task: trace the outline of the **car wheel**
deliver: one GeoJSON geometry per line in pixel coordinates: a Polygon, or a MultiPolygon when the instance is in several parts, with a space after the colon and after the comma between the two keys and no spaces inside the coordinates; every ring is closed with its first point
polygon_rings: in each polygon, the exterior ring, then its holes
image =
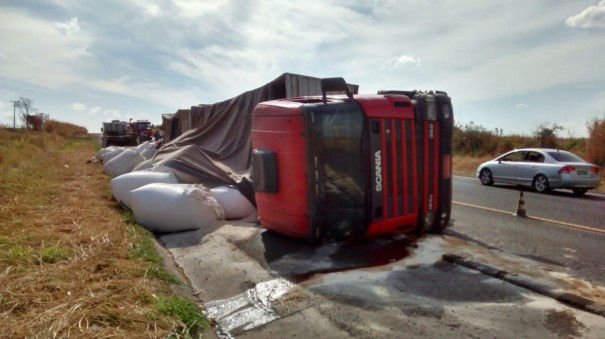
{"type": "Polygon", "coordinates": [[[548,180],[544,175],[539,175],[537,176],[536,176],[533,182],[533,186],[536,191],[540,193],[543,193],[549,191],[549,187],[548,180]]]}
{"type": "Polygon", "coordinates": [[[586,188],[576,188],[572,189],[572,190],[574,194],[579,196],[584,194],[589,190],[586,188]]]}
{"type": "Polygon", "coordinates": [[[493,185],[494,181],[493,180],[492,173],[489,169],[485,168],[480,171],[480,173],[479,178],[482,184],[485,185],[493,185]]]}

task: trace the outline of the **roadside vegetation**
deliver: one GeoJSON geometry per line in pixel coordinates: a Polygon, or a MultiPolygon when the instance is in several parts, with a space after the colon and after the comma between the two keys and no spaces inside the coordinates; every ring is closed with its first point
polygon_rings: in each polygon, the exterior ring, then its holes
{"type": "Polygon", "coordinates": [[[556,124],[542,124],[536,127],[531,135],[503,135],[502,130],[496,129],[492,131],[472,122],[465,124],[457,124],[454,129],[452,145],[453,153],[453,170],[456,175],[475,176],[478,165],[503,153],[516,148],[537,147],[556,148],[566,150],[578,155],[587,161],[594,163],[600,167],[601,185],[597,191],[605,192],[605,142],[605,118],[595,118],[587,124],[588,138],[558,137],[563,128],[556,124]]]}
{"type": "Polygon", "coordinates": [[[131,338],[173,338],[201,337],[211,333],[210,324],[192,298],[188,298],[189,289],[167,271],[162,258],[155,249],[152,235],[134,222],[132,215],[122,210],[111,198],[108,179],[99,165],[86,162],[96,154],[97,144],[81,127],[59,122],[49,121],[41,130],[0,128],[0,246],[0,338],[110,337],[131,338]]]}

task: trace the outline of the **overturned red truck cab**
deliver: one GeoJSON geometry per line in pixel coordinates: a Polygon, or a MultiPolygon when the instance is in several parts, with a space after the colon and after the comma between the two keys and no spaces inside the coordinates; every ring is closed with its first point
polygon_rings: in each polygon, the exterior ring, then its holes
{"type": "Polygon", "coordinates": [[[312,243],[319,243],[327,239],[335,239],[403,233],[440,232],[447,226],[450,218],[452,194],[451,159],[451,143],[453,127],[453,114],[450,97],[444,92],[384,91],[369,95],[353,95],[342,78],[322,79],[322,96],[301,97],[269,101],[258,104],[253,112],[252,129],[253,154],[252,165],[256,204],[261,224],[268,229],[289,236],[306,239],[312,243]],[[344,95],[326,95],[335,91],[345,91],[344,95]]]}

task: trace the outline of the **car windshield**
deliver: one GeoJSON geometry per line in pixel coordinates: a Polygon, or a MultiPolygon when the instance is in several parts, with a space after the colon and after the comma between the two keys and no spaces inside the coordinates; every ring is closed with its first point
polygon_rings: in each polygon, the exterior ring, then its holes
{"type": "Polygon", "coordinates": [[[549,155],[559,162],[585,162],[583,159],[571,153],[563,151],[559,151],[555,152],[548,152],[549,155]]]}

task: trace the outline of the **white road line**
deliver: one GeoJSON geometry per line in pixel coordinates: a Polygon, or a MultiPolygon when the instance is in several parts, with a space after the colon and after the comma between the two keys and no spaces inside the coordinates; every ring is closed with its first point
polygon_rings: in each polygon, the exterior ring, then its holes
{"type": "MultiPolygon", "coordinates": [[[[589,232],[597,233],[598,234],[605,235],[605,230],[601,229],[594,228],[586,226],[569,223],[543,218],[531,216],[527,216],[527,218],[537,220],[562,226],[570,228],[577,229],[589,232]]],[[[456,201],[452,201],[452,203],[464,206],[486,210],[509,215],[515,215],[509,211],[500,210],[483,206],[477,205],[456,201]]]]}

